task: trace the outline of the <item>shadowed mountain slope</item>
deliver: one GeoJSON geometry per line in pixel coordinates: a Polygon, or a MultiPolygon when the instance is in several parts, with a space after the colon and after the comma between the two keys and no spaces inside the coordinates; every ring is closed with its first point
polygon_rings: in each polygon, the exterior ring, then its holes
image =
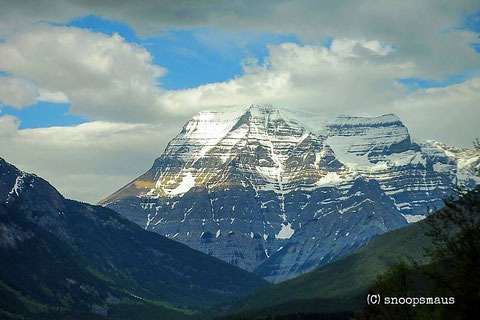
{"type": "Polygon", "coordinates": [[[77,318],[83,315],[107,315],[116,319],[133,318],[143,314],[142,318],[157,317],[168,319],[180,319],[219,302],[247,294],[253,290],[266,285],[266,280],[157,234],[146,231],[121,216],[113,210],[65,199],[46,181],[34,175],[20,171],[0,158],[0,319],[18,316],[37,319],[53,317],[77,318]]]}

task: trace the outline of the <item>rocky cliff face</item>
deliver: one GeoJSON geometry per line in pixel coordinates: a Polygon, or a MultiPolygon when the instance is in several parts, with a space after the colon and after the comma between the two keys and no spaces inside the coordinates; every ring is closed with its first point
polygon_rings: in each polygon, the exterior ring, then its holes
{"type": "Polygon", "coordinates": [[[168,145],[163,155],[156,160],[150,170],[101,202],[105,206],[114,209],[145,228],[159,233],[248,270],[252,270],[265,262],[260,269],[263,276],[272,281],[287,279],[344,255],[362,246],[377,235],[424,218],[428,206],[440,206],[442,197],[450,192],[453,185],[458,183],[472,186],[480,181],[469,169],[480,164],[480,157],[475,151],[450,148],[433,141],[418,143],[412,141],[407,129],[394,114],[370,118],[308,114],[266,106],[251,106],[243,108],[229,108],[202,112],[192,118],[168,145]]]}

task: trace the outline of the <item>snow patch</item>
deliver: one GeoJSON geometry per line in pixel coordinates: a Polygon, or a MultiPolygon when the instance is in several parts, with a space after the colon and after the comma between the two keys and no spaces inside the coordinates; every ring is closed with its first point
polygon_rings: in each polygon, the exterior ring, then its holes
{"type": "Polygon", "coordinates": [[[289,239],[293,235],[295,231],[292,227],[290,223],[284,224],[286,223],[282,223],[282,228],[279,233],[275,235],[275,238],[278,239],[289,239]]]}
{"type": "Polygon", "coordinates": [[[316,183],[318,186],[323,185],[327,185],[338,184],[344,181],[344,178],[342,178],[335,172],[328,172],[325,176],[321,177],[319,181],[316,183]]]}
{"type": "Polygon", "coordinates": [[[16,177],[16,179],[15,183],[13,187],[9,193],[9,195],[13,195],[15,193],[17,197],[18,197],[21,190],[23,186],[24,182],[23,178],[24,179],[26,175],[26,174],[22,172],[21,174],[16,177]]]}
{"type": "Polygon", "coordinates": [[[362,155],[353,153],[351,149],[356,145],[360,145],[364,143],[365,138],[361,136],[331,136],[326,139],[326,143],[330,146],[339,161],[346,165],[361,166],[371,166],[372,164],[368,158],[368,154],[366,153],[362,155]]]}
{"type": "Polygon", "coordinates": [[[195,179],[192,174],[191,172],[186,172],[183,176],[181,181],[179,185],[175,188],[171,190],[165,189],[163,191],[169,195],[177,195],[184,194],[190,190],[191,188],[195,186],[195,179]]]}
{"type": "Polygon", "coordinates": [[[420,221],[426,218],[426,216],[424,215],[417,215],[403,214],[408,223],[412,223],[420,221]]]}

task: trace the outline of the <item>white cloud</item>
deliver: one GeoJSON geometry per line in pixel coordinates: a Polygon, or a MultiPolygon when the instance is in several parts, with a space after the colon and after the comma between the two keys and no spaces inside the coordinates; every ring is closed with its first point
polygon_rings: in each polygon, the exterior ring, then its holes
{"type": "Polygon", "coordinates": [[[259,65],[251,61],[244,66],[244,74],[228,81],[209,84],[186,90],[171,91],[161,97],[162,103],[171,112],[196,109],[215,106],[258,103],[269,103],[279,106],[295,107],[316,111],[361,114],[367,114],[373,110],[376,112],[382,106],[405,95],[407,91],[405,87],[397,83],[396,78],[415,75],[415,68],[413,64],[400,62],[391,47],[371,41],[366,42],[343,39],[333,41],[330,50],[324,46],[308,45],[301,46],[293,43],[269,46],[269,54],[264,64],[259,65]]]}
{"type": "Polygon", "coordinates": [[[37,100],[40,101],[50,102],[57,103],[67,103],[69,102],[68,98],[64,93],[57,91],[52,91],[43,89],[39,89],[38,94],[37,100]]]}
{"type": "Polygon", "coordinates": [[[157,78],[166,72],[164,68],[152,64],[152,56],[147,50],[127,42],[120,36],[116,34],[112,36],[72,27],[61,27],[44,24],[39,24],[26,31],[10,34],[0,46],[0,69],[8,73],[10,77],[0,77],[0,98],[3,103],[18,107],[24,107],[37,101],[70,102],[72,113],[86,116],[93,119],[143,122],[157,120],[161,117],[161,111],[156,104],[156,98],[162,91],[157,86],[157,78]]]}
{"type": "Polygon", "coordinates": [[[257,3],[253,6],[223,2],[214,4],[177,2],[173,4],[163,3],[135,4],[136,11],[129,10],[133,4],[125,1],[124,6],[113,6],[103,3],[94,8],[84,1],[65,1],[55,9],[57,15],[52,15],[40,4],[19,5],[12,8],[10,16],[0,16],[9,25],[23,25],[40,18],[61,21],[86,12],[129,22],[141,32],[157,30],[168,25],[175,27],[190,27],[207,26],[235,30],[269,31],[293,34],[319,42],[329,36],[335,37],[329,48],[314,44],[302,46],[290,43],[269,47],[269,54],[264,65],[249,64],[245,66],[243,74],[224,82],[208,84],[191,89],[167,92],[157,86],[157,78],[166,71],[152,63],[152,57],[148,51],[124,40],[118,35],[110,36],[81,29],[38,24],[33,26],[13,28],[0,45],[0,69],[8,72],[23,85],[0,86],[0,97],[5,103],[20,107],[37,100],[72,103],[70,113],[79,114],[93,120],[132,122],[154,122],[167,116],[189,116],[200,108],[222,105],[253,103],[269,103],[348,113],[365,114],[376,111],[407,94],[405,88],[397,83],[395,79],[408,77],[434,79],[480,67],[480,57],[470,45],[478,35],[470,31],[451,28],[461,24],[461,17],[480,6],[472,1],[460,1],[452,5],[446,2],[443,7],[429,2],[409,2],[395,3],[380,1],[351,2],[348,6],[341,3],[309,3],[282,1],[257,3]],[[422,13],[429,13],[429,19],[418,19],[422,13]]]}
{"type": "Polygon", "coordinates": [[[269,47],[269,54],[264,65],[257,65],[254,61],[244,67],[245,74],[229,81],[204,85],[192,89],[168,92],[163,103],[170,110],[188,110],[216,106],[240,104],[265,103],[317,112],[344,113],[354,115],[376,115],[395,112],[410,130],[414,138],[421,140],[434,139],[458,146],[471,147],[471,142],[480,135],[478,121],[480,94],[480,78],[473,78],[463,83],[442,88],[421,89],[413,93],[406,87],[397,82],[397,78],[415,77],[417,69],[413,63],[403,63],[390,46],[377,43],[342,39],[333,41],[330,50],[325,47],[310,45],[301,46],[293,43],[287,43],[269,47]]]}
{"type": "Polygon", "coordinates": [[[15,117],[10,115],[5,115],[0,117],[0,137],[4,138],[10,138],[16,133],[18,128],[20,124],[19,120],[15,117]]]}
{"type": "MultiPolygon", "coordinates": [[[[0,144],[1,156],[25,170],[36,173],[50,181],[54,185],[67,197],[90,202],[94,202],[111,193],[147,170],[155,158],[161,154],[167,142],[173,138],[181,129],[184,121],[168,118],[160,124],[146,124],[116,123],[97,121],[70,127],[56,127],[18,130],[19,122],[15,117],[7,115],[0,118],[0,144]]],[[[473,139],[480,136],[478,121],[480,94],[480,78],[475,78],[461,84],[440,88],[421,90],[411,95],[399,97],[396,101],[387,105],[383,110],[380,105],[377,114],[381,111],[397,113],[408,127],[413,137],[422,139],[431,138],[454,145],[470,147],[473,139]]],[[[302,105],[292,104],[294,108],[302,105]]],[[[236,84],[229,84],[233,89],[236,84]]]]}
{"type": "Polygon", "coordinates": [[[44,89],[40,89],[31,82],[22,79],[6,76],[0,77],[0,107],[3,105],[11,106],[20,109],[29,106],[39,101],[59,103],[69,103],[68,97],[64,93],[56,91],[52,91],[44,89]]]}
{"type": "Polygon", "coordinates": [[[63,194],[68,197],[93,203],[113,192],[137,176],[145,172],[153,162],[162,152],[167,142],[174,137],[183,123],[167,121],[163,124],[141,124],[113,123],[97,121],[69,127],[56,127],[18,130],[19,121],[14,117],[7,115],[0,117],[0,143],[1,157],[27,171],[35,173],[48,180],[63,194]]]}
{"type": "Polygon", "coordinates": [[[2,104],[5,105],[12,106],[18,108],[22,108],[26,106],[30,105],[36,102],[36,97],[38,94],[37,88],[29,82],[14,78],[8,77],[0,77],[0,107],[2,104]]]}
{"type": "Polygon", "coordinates": [[[0,69],[8,72],[13,78],[4,77],[13,84],[23,84],[5,88],[3,95],[0,87],[0,98],[4,103],[20,107],[39,101],[71,102],[71,113],[80,114],[94,120],[133,122],[155,122],[166,116],[189,116],[201,108],[222,105],[233,105],[253,103],[271,103],[283,106],[300,106],[312,109],[335,110],[342,112],[367,112],[379,104],[384,104],[404,93],[404,88],[396,84],[395,78],[413,76],[417,73],[414,64],[400,59],[391,45],[372,40],[334,39],[330,49],[317,45],[300,45],[289,43],[268,46],[269,54],[263,65],[245,63],[244,74],[225,82],[209,84],[186,90],[166,91],[158,87],[156,78],[163,74],[163,69],[152,64],[152,57],[148,51],[126,42],[118,35],[111,36],[71,27],[59,27],[42,24],[31,30],[12,35],[0,44],[0,69]],[[23,89],[23,95],[18,94],[19,88],[23,89]]]}
{"type": "Polygon", "coordinates": [[[474,78],[459,84],[453,85],[446,87],[425,89],[401,99],[389,106],[390,112],[395,112],[404,122],[410,130],[413,136],[422,139],[434,139],[455,146],[472,147],[472,141],[477,138],[480,138],[480,127],[479,123],[480,107],[480,78],[474,78]]]}

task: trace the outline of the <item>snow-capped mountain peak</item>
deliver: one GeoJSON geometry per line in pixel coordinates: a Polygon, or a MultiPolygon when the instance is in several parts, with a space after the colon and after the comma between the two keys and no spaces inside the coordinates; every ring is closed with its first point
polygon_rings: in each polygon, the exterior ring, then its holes
{"type": "Polygon", "coordinates": [[[215,109],[201,112],[188,121],[180,132],[168,145],[149,171],[104,200],[102,204],[113,208],[149,230],[155,231],[244,268],[251,270],[272,255],[282,255],[278,271],[272,271],[271,280],[278,281],[309,270],[315,266],[343,255],[366,243],[376,235],[421,219],[426,215],[426,206],[441,205],[441,198],[450,192],[454,183],[472,186],[478,183],[478,176],[468,170],[479,165],[480,157],[477,151],[450,148],[433,141],[418,143],[412,141],[408,130],[396,115],[390,114],[373,117],[356,117],[344,115],[312,114],[269,106],[251,106],[215,109]]]}

